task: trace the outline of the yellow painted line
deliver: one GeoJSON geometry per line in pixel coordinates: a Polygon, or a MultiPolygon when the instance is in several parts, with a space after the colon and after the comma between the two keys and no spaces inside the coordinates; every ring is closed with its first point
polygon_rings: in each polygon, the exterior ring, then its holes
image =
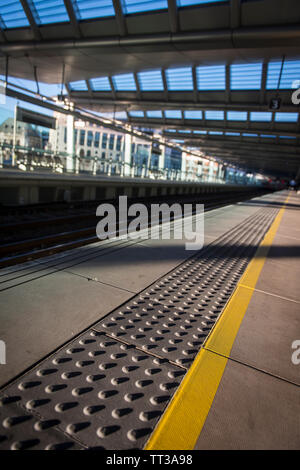
{"type": "MultiPolygon", "coordinates": [[[[145,450],[192,450],[198,439],[212,404],[227,363],[229,355],[243,318],[246,312],[267,255],[282,218],[285,209],[281,208],[274,221],[260,245],[254,257],[248,266],[229,301],[205,344],[205,349],[201,349],[151,436],[145,446],[145,450]]],[[[289,196],[284,203],[287,203],[289,196]]]]}

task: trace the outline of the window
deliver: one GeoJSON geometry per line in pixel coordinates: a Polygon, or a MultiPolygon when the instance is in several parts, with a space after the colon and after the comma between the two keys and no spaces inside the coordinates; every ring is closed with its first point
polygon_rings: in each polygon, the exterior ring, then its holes
{"type": "Polygon", "coordinates": [[[99,148],[100,134],[101,133],[97,132],[95,133],[94,146],[94,147],[99,148]]]}
{"type": "Polygon", "coordinates": [[[80,130],[80,145],[84,145],[85,143],[85,130],[80,130]]]}
{"type": "Polygon", "coordinates": [[[93,138],[93,133],[92,131],[88,131],[87,136],[87,146],[90,147],[92,146],[93,138]]]}
{"type": "Polygon", "coordinates": [[[105,133],[103,133],[102,138],[102,148],[105,149],[107,148],[107,134],[105,133]]]}
{"type": "Polygon", "coordinates": [[[112,133],[109,138],[109,149],[112,150],[113,150],[114,146],[114,141],[115,137],[112,133]]]}
{"type": "Polygon", "coordinates": [[[229,0],[177,0],[177,6],[180,7],[191,6],[196,5],[200,5],[214,3],[219,3],[224,2],[229,0]]]}
{"type": "Polygon", "coordinates": [[[116,149],[118,151],[122,150],[121,149],[122,140],[122,136],[118,135],[120,136],[117,136],[116,149]]]}

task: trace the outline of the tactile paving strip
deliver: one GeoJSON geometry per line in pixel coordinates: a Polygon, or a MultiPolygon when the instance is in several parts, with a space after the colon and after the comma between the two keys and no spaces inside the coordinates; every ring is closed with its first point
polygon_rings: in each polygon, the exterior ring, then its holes
{"type": "Polygon", "coordinates": [[[7,387],[0,393],[0,449],[142,449],[164,410],[224,307],[255,250],[278,211],[274,209],[264,208],[226,235],[198,253],[111,314],[7,387]]]}

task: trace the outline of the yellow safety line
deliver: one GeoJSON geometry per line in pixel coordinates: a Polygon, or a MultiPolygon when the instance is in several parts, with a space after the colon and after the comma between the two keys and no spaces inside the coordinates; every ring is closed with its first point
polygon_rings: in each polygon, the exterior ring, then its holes
{"type": "MultiPolygon", "coordinates": [[[[203,427],[216,393],[226,366],[230,352],[254,291],[255,286],[265,262],[268,252],[280,223],[285,209],[281,208],[274,221],[258,248],[254,257],[248,266],[223,312],[207,340],[203,349],[199,352],[154,431],[145,446],[145,450],[190,450],[194,448],[203,427]]],[[[286,205],[290,196],[284,201],[286,205]]]]}

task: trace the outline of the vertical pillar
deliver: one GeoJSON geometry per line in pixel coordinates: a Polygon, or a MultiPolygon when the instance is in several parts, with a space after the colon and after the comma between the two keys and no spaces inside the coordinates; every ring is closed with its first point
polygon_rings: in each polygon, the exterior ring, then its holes
{"type": "Polygon", "coordinates": [[[13,135],[13,141],[12,158],[12,166],[16,165],[15,164],[16,156],[15,150],[16,146],[16,142],[17,124],[17,105],[15,105],[14,110],[14,118],[13,135]]]}
{"type": "Polygon", "coordinates": [[[187,154],[184,152],[182,152],[181,161],[181,178],[183,181],[186,180],[187,176],[186,174],[187,168],[187,154]]]}
{"type": "Polygon", "coordinates": [[[124,147],[124,176],[130,176],[131,154],[132,140],[132,138],[131,134],[125,134],[124,147]]]}
{"type": "Polygon", "coordinates": [[[68,153],[66,160],[66,171],[69,172],[73,172],[74,170],[74,122],[74,118],[72,115],[68,115],[67,118],[67,155],[68,153]]]}
{"type": "Polygon", "coordinates": [[[165,159],[166,147],[163,145],[160,146],[161,152],[159,155],[158,166],[159,174],[162,175],[163,175],[163,173],[165,165],[165,159]]]}

